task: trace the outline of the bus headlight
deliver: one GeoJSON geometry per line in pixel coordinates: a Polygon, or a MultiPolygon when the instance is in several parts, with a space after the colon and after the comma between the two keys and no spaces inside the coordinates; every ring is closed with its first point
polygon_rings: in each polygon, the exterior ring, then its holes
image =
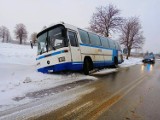
{"type": "Polygon", "coordinates": [[[47,64],[50,64],[50,61],[48,59],[47,64]]]}

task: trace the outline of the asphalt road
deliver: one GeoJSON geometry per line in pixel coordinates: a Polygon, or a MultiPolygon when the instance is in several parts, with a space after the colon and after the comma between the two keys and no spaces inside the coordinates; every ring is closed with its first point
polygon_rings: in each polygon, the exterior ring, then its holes
{"type": "MultiPolygon", "coordinates": [[[[118,69],[118,71],[107,75],[103,74],[95,76],[100,80],[92,82],[87,85],[87,89],[92,89],[92,91],[88,93],[82,95],[80,98],[65,106],[57,109],[49,113],[39,117],[34,117],[30,119],[45,120],[73,120],[77,119],[88,120],[125,120],[160,120],[160,101],[159,103],[160,95],[160,61],[155,61],[157,62],[153,65],[148,64],[144,65],[136,65],[131,67],[118,69]]],[[[62,97],[63,100],[63,96],[62,97]]]]}

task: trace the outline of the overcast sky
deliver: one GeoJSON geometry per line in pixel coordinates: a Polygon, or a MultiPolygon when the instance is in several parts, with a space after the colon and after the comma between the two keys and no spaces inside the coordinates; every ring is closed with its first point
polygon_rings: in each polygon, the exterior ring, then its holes
{"type": "Polygon", "coordinates": [[[136,16],[140,17],[144,33],[144,35],[146,39],[144,47],[144,52],[148,50],[149,52],[153,51],[154,52],[160,52],[160,0],[0,0],[0,26],[2,25],[6,26],[10,30],[12,37],[13,38],[14,38],[13,31],[16,24],[21,23],[25,24],[27,28],[29,35],[34,32],[39,32],[42,28],[42,27],[46,25],[47,26],[53,23],[56,23],[62,21],[77,26],[81,28],[85,28],[89,26],[89,22],[92,15],[96,8],[95,7],[108,5],[110,3],[117,6],[117,8],[121,10],[121,14],[122,16],[128,18],[126,17],[136,16]]]}

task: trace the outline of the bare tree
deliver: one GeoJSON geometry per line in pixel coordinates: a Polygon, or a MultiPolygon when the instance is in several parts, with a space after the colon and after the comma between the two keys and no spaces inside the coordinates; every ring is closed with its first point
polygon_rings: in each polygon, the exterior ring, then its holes
{"type": "Polygon", "coordinates": [[[90,21],[90,25],[89,29],[94,32],[101,34],[107,37],[109,36],[110,33],[111,35],[111,31],[114,32],[118,30],[120,26],[123,22],[123,18],[119,16],[120,12],[120,10],[115,7],[117,6],[114,6],[111,4],[105,7],[102,6],[97,8],[95,13],[93,13],[93,15],[90,21]]]}
{"type": "Polygon", "coordinates": [[[141,29],[142,29],[139,19],[140,18],[135,17],[132,17],[126,20],[125,21],[121,28],[120,43],[126,47],[128,51],[128,53],[126,59],[128,59],[129,55],[130,57],[131,49],[143,48],[142,47],[144,43],[144,39],[143,32],[141,29]]]}
{"type": "Polygon", "coordinates": [[[0,29],[0,37],[2,38],[2,42],[6,41],[5,40],[7,28],[5,26],[1,26],[0,29]]]}
{"type": "Polygon", "coordinates": [[[11,38],[10,33],[8,28],[4,26],[1,26],[0,29],[0,38],[2,38],[2,42],[6,42],[4,41],[8,42],[9,42],[9,41],[11,38]]]}
{"type": "Polygon", "coordinates": [[[35,44],[37,40],[37,33],[35,32],[33,33],[32,33],[30,38],[33,44],[34,43],[35,44]]]}
{"type": "Polygon", "coordinates": [[[11,39],[11,37],[9,29],[7,29],[6,32],[6,42],[9,42],[11,39]]]}
{"type": "Polygon", "coordinates": [[[20,23],[21,24],[17,24],[14,31],[16,39],[18,39],[20,42],[21,45],[23,40],[24,42],[27,38],[28,33],[27,32],[26,28],[24,24],[20,23]]]}

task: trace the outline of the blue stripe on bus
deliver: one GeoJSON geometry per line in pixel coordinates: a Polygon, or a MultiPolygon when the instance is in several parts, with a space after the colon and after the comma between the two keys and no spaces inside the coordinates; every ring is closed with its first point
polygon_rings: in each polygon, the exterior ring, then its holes
{"type": "Polygon", "coordinates": [[[40,68],[39,67],[38,72],[47,73],[49,73],[49,71],[57,72],[67,70],[76,70],[74,71],[78,70],[82,70],[83,68],[83,63],[81,62],[65,62],[67,63],[63,63],[50,66],[42,68],[40,68]]]}
{"type": "Polygon", "coordinates": [[[88,44],[80,43],[81,46],[85,46],[89,47],[98,48],[110,50],[114,50],[110,48],[105,48],[101,46],[96,46],[88,44]]]}
{"type": "Polygon", "coordinates": [[[118,50],[113,50],[112,61],[114,61],[114,57],[117,56],[118,56],[118,50]]]}
{"type": "Polygon", "coordinates": [[[84,62],[72,62],[72,64],[82,64],[84,62]]]}
{"type": "MultiPolygon", "coordinates": [[[[68,70],[79,71],[77,70],[82,70],[83,68],[83,62],[65,62],[67,63],[63,63],[50,66],[42,68],[40,68],[39,67],[38,72],[47,73],[49,73],[49,71],[56,72],[68,70]]],[[[109,66],[115,64],[111,61],[93,61],[93,63],[94,67],[107,66],[109,66]]]]}
{"type": "Polygon", "coordinates": [[[46,57],[57,55],[65,52],[64,51],[63,49],[62,51],[58,51],[53,53],[41,56],[35,59],[38,60],[39,60],[46,57]]]}
{"type": "MultiPolygon", "coordinates": [[[[41,57],[36,58],[36,60],[39,60],[46,57],[57,55],[65,52],[64,51],[63,49],[62,51],[58,51],[50,54],[39,56],[41,57]]],[[[100,47],[102,46],[95,46],[87,44],[84,44],[80,43],[80,45],[85,46],[91,47],[104,49],[113,50],[114,52],[114,50],[115,49],[100,47]]],[[[115,57],[115,55],[117,54],[113,53],[115,57]]],[[[119,50],[115,50],[116,51],[117,51],[119,50]]]]}
{"type": "Polygon", "coordinates": [[[109,60],[110,61],[93,61],[94,68],[95,67],[102,67],[107,66],[114,65],[114,62],[109,60]]]}

